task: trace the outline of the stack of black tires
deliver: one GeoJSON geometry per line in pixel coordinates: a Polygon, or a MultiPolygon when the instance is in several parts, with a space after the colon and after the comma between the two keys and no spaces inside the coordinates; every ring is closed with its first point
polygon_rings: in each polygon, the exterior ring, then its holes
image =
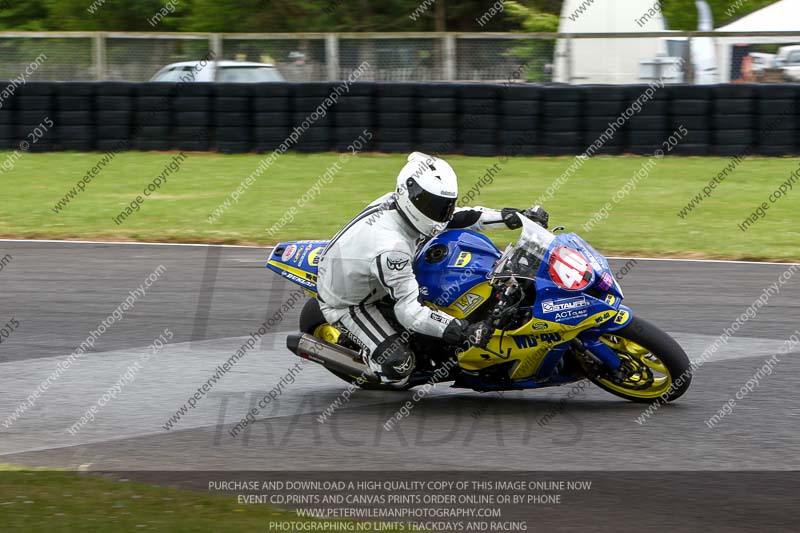
{"type": "Polygon", "coordinates": [[[16,148],[22,147],[32,152],[42,152],[54,150],[58,145],[58,132],[55,123],[56,108],[55,85],[44,83],[28,83],[19,87],[15,100],[16,114],[16,126],[12,145],[16,148]],[[52,121],[52,126],[47,125],[52,121]]]}
{"type": "Polygon", "coordinates": [[[376,85],[372,83],[361,83],[349,86],[348,90],[337,98],[338,100],[334,107],[334,119],[335,127],[333,133],[333,150],[340,152],[353,152],[357,149],[353,145],[354,140],[362,137],[362,143],[359,151],[372,151],[375,139],[373,132],[375,128],[375,94],[376,85]],[[371,133],[364,134],[365,130],[371,133]]]}
{"type": "Polygon", "coordinates": [[[584,88],[584,106],[582,126],[582,132],[586,148],[595,143],[591,153],[596,154],[620,154],[626,144],[627,127],[623,119],[621,127],[617,123],[629,104],[628,93],[625,86],[590,86],[584,88]]]}
{"type": "Polygon", "coordinates": [[[667,112],[669,100],[669,93],[664,89],[657,89],[648,85],[634,85],[626,88],[626,100],[623,107],[627,118],[622,128],[623,132],[622,136],[623,140],[622,152],[644,155],[652,155],[657,150],[663,150],[662,143],[666,141],[672,131],[668,118],[667,112]]]}
{"type": "Polygon", "coordinates": [[[521,155],[532,155],[537,153],[541,127],[541,88],[536,86],[520,85],[509,85],[501,88],[501,94],[498,100],[499,105],[498,116],[499,151],[503,154],[512,156],[521,155]]]}
{"type": "Polygon", "coordinates": [[[548,155],[570,155],[582,153],[586,147],[583,140],[581,123],[583,114],[583,96],[585,92],[580,87],[547,87],[542,90],[542,116],[540,146],[541,153],[548,155]]]}
{"type": "Polygon", "coordinates": [[[259,153],[272,152],[282,144],[289,134],[291,118],[290,99],[290,90],[288,84],[270,83],[253,85],[251,96],[250,109],[252,114],[251,123],[252,144],[251,149],[259,153]]]}
{"type": "Polygon", "coordinates": [[[357,138],[359,150],[402,154],[417,150],[438,154],[497,155],[580,155],[594,143],[591,154],[652,154],[661,148],[669,155],[796,155],[800,149],[800,85],[782,84],[667,85],[662,87],[643,85],[615,86],[541,86],[530,84],[426,83],[272,83],[250,84],[85,82],[0,82],[6,88],[0,101],[0,148],[37,151],[66,150],[220,151],[226,153],[271,152],[279,148],[302,152],[346,151],[357,138]],[[677,140],[666,150],[667,139],[677,140]]]}
{"type": "Polygon", "coordinates": [[[138,101],[137,86],[131,83],[119,82],[111,82],[98,85],[95,98],[96,116],[96,125],[95,132],[96,148],[101,151],[114,150],[118,151],[133,149],[131,139],[134,111],[138,101]]]}
{"type": "Polygon", "coordinates": [[[407,83],[395,83],[391,84],[377,84],[375,100],[375,150],[386,153],[408,153],[417,149],[416,140],[417,117],[416,108],[417,101],[415,93],[415,84],[407,83]]]}
{"type": "Polygon", "coordinates": [[[222,153],[240,153],[249,152],[253,144],[253,128],[257,123],[253,121],[254,115],[251,105],[251,98],[253,85],[237,83],[214,84],[212,111],[212,122],[216,147],[222,153]]]}
{"type": "Polygon", "coordinates": [[[60,138],[60,148],[64,150],[77,151],[90,151],[96,149],[95,125],[97,121],[97,117],[94,112],[97,85],[89,82],[65,83],[57,89],[56,100],[56,114],[53,120],[57,126],[60,138]]]}
{"type": "Polygon", "coordinates": [[[752,150],[755,144],[757,131],[756,120],[756,89],[754,85],[736,84],[717,86],[713,88],[713,105],[712,109],[713,129],[713,150],[715,154],[728,156],[741,155],[747,150],[752,150]]]}
{"type": "Polygon", "coordinates": [[[459,146],[459,130],[457,126],[458,95],[455,84],[435,83],[428,84],[418,84],[416,92],[417,126],[417,144],[420,150],[427,153],[457,153],[459,146]]]}
{"type": "Polygon", "coordinates": [[[499,101],[498,96],[501,89],[495,85],[479,84],[465,84],[460,86],[458,91],[459,99],[457,127],[460,137],[460,152],[467,155],[480,156],[493,156],[497,154],[499,149],[498,120],[499,101]]]}
{"type": "Polygon", "coordinates": [[[290,129],[300,131],[300,136],[295,145],[297,151],[310,153],[330,151],[333,141],[333,114],[332,107],[321,107],[322,102],[333,92],[334,84],[320,82],[316,83],[296,84],[292,88],[290,129]]]}
{"type": "Polygon", "coordinates": [[[673,149],[675,154],[684,155],[709,155],[712,150],[712,131],[716,130],[716,125],[721,120],[711,114],[712,106],[712,86],[694,86],[687,85],[683,86],[677,86],[667,89],[671,92],[668,104],[669,128],[670,132],[682,129],[687,132],[682,136],[681,140],[673,149]]]}
{"type": "Polygon", "coordinates": [[[178,89],[179,85],[170,83],[149,83],[139,85],[137,89],[136,106],[133,118],[134,124],[132,135],[132,142],[136,149],[146,151],[155,151],[168,150],[174,147],[171,136],[173,111],[172,104],[172,96],[178,89]]]}
{"type": "Polygon", "coordinates": [[[16,137],[16,125],[14,109],[16,97],[12,96],[8,96],[2,100],[0,107],[0,150],[6,150],[14,147],[14,140],[16,137]]]}
{"type": "Polygon", "coordinates": [[[174,127],[172,134],[175,147],[180,150],[197,151],[205,151],[211,148],[212,95],[215,87],[208,83],[188,83],[180,86],[172,100],[174,127]]]}
{"type": "Polygon", "coordinates": [[[755,142],[758,153],[773,156],[784,156],[798,153],[797,149],[800,144],[800,136],[798,132],[800,113],[800,92],[796,85],[774,87],[762,86],[756,86],[756,133],[755,142]]]}

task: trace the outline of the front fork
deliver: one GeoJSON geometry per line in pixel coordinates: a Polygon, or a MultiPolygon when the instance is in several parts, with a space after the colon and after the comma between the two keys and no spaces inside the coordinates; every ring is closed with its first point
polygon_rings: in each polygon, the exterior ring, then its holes
{"type": "Polygon", "coordinates": [[[632,314],[630,308],[621,304],[615,316],[595,327],[580,333],[574,341],[575,347],[579,352],[595,363],[610,370],[612,374],[620,370],[621,360],[618,354],[610,347],[599,339],[601,336],[615,332],[625,327],[632,320],[632,314]]]}

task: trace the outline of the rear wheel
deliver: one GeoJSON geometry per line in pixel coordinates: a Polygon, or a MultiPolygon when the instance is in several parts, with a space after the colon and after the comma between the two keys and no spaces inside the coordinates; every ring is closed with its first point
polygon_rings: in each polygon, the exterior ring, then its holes
{"type": "Polygon", "coordinates": [[[633,317],[629,324],[612,334],[605,335],[599,339],[613,349],[622,359],[621,371],[615,377],[595,376],[589,378],[598,386],[611,393],[634,402],[651,403],[658,401],[671,402],[683,395],[689,387],[692,377],[690,361],[684,351],[675,340],[656,326],[640,318],[633,317]]]}
{"type": "MultiPolygon", "coordinates": [[[[302,310],[300,316],[300,330],[304,333],[308,334],[334,344],[338,344],[340,339],[341,333],[338,329],[327,323],[320,309],[318,300],[312,298],[307,301],[302,310]]],[[[367,390],[396,391],[408,390],[412,386],[399,384],[377,384],[359,381],[357,376],[352,376],[326,368],[328,371],[346,382],[367,390]]],[[[346,346],[357,350],[359,349],[353,346],[346,346]]]]}

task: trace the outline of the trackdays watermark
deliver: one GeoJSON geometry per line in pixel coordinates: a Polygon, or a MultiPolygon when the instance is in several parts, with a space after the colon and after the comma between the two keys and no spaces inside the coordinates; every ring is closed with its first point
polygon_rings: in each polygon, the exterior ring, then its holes
{"type": "Polygon", "coordinates": [[[46,54],[41,53],[27,66],[21,74],[11,80],[0,92],[0,110],[7,100],[15,94],[18,87],[26,84],[28,77],[32,76],[44,62],[47,58],[46,54]]]}
{"type": "Polygon", "coordinates": [[[256,422],[261,409],[265,409],[271,402],[276,401],[283,393],[287,386],[292,384],[296,381],[296,377],[302,370],[308,361],[304,360],[297,363],[293,366],[287,369],[287,372],[273,388],[263,395],[258,402],[258,407],[253,406],[248,411],[243,419],[229,430],[229,435],[234,438],[243,430],[248,426],[256,422]]]}
{"type": "Polygon", "coordinates": [[[269,401],[253,423],[248,423],[234,440],[243,448],[255,447],[259,450],[297,446],[303,448],[310,446],[322,449],[333,444],[365,452],[381,448],[392,442],[400,442],[412,456],[415,450],[437,448],[451,453],[454,447],[463,447],[481,453],[487,443],[501,447],[522,445],[573,447],[582,439],[583,423],[567,409],[548,425],[554,431],[545,431],[536,424],[546,408],[537,402],[510,402],[501,409],[491,409],[480,416],[471,416],[485,399],[474,395],[461,395],[446,401],[449,407],[445,410],[420,408],[388,431],[382,427],[412,393],[396,393],[390,398],[383,393],[386,401],[366,409],[351,411],[365,431],[354,435],[351,417],[344,413],[331,417],[323,424],[314,424],[314,419],[329,403],[325,394],[303,394],[289,398],[282,394],[272,401],[265,389],[242,391],[220,391],[213,394],[217,416],[213,431],[206,433],[208,446],[225,446],[226,451],[232,444],[228,431],[232,424],[239,423],[246,405],[252,410],[266,396],[269,401]],[[511,409],[516,416],[508,416],[511,409]]]}

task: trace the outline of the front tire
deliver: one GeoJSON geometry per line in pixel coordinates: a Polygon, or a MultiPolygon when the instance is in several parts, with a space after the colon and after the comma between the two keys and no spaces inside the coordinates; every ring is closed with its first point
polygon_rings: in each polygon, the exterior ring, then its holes
{"type": "Polygon", "coordinates": [[[626,326],[611,334],[605,335],[600,339],[612,348],[623,360],[623,365],[629,370],[627,379],[621,380],[613,380],[608,377],[596,375],[588,377],[599,387],[617,396],[639,403],[672,402],[684,394],[689,388],[692,377],[691,364],[685,352],[673,338],[656,326],[645,320],[634,316],[626,326]]]}

